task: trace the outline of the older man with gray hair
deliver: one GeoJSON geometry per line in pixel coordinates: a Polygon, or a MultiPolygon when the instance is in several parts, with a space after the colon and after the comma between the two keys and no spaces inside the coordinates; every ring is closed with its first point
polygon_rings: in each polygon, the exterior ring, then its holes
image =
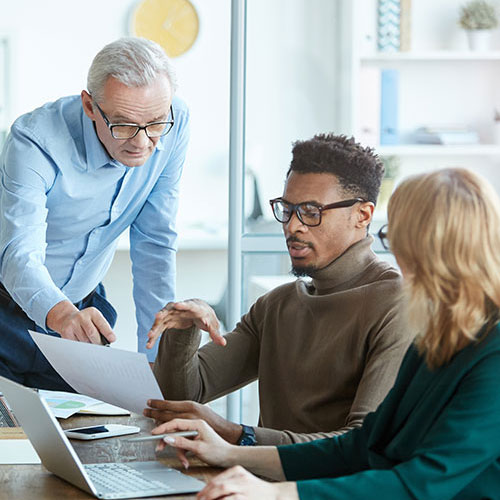
{"type": "Polygon", "coordinates": [[[0,205],[0,374],[23,384],[47,389],[72,390],[47,362],[28,334],[29,329],[84,342],[107,343],[116,340],[112,328],[116,320],[116,312],[107,299],[101,282],[112,260],[119,235],[129,227],[139,350],[148,352],[151,361],[155,356],[154,341],[148,341],[147,336],[157,310],[174,297],[176,237],[175,226],[180,178],[187,148],[189,113],[185,104],[175,96],[176,80],[168,58],[158,44],[142,38],[122,38],[104,47],[94,58],[88,74],[87,88],[80,95],[61,98],[22,116],[14,122],[4,147],[0,163],[0,205]]]}

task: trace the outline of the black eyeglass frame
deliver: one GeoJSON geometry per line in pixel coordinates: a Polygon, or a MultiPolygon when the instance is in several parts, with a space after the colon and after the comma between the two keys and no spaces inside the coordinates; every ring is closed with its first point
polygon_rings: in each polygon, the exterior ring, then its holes
{"type": "Polygon", "coordinates": [[[114,139],[119,140],[128,140],[134,138],[138,134],[140,130],[144,130],[148,138],[157,138],[162,137],[168,134],[172,129],[174,125],[174,114],[173,109],[171,104],[169,112],[172,118],[171,120],[163,121],[159,121],[148,123],[143,126],[133,123],[111,123],[104,112],[96,101],[94,99],[94,102],[111,134],[114,139]],[[129,137],[125,138],[119,137],[115,137],[113,130],[116,126],[121,126],[136,127],[136,132],[129,137]],[[161,124],[165,124],[165,129],[163,133],[159,135],[155,135],[151,136],[148,132],[147,127],[154,125],[158,125],[161,124]]]}
{"type": "Polygon", "coordinates": [[[388,224],[384,224],[379,230],[377,233],[377,235],[384,249],[389,252],[391,251],[390,247],[390,243],[388,239],[387,234],[388,224]]]}
{"type": "Polygon", "coordinates": [[[329,204],[323,205],[313,202],[307,201],[296,204],[293,204],[280,197],[268,201],[270,202],[273,214],[276,220],[281,223],[288,223],[291,219],[294,212],[302,224],[309,227],[316,227],[320,225],[322,221],[322,212],[326,210],[350,207],[358,203],[362,203],[368,201],[362,198],[356,198],[344,200],[329,204]],[[317,224],[306,223],[303,219],[299,208],[304,205],[315,206],[319,212],[319,218],[317,224]],[[274,209],[274,205],[280,202],[287,204],[290,210],[289,217],[285,220],[280,220],[277,216],[274,209]]]}

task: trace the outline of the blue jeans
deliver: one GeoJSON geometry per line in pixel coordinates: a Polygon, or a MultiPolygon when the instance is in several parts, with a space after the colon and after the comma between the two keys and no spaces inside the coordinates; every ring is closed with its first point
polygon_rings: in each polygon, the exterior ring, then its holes
{"type": "MultiPolygon", "coordinates": [[[[0,303],[0,375],[15,381],[26,386],[42,389],[76,392],[71,386],[66,383],[52,367],[33,341],[27,329],[58,337],[59,334],[51,330],[46,331],[35,324],[20,308],[13,300],[9,300],[2,297],[0,303]]],[[[75,305],[80,309],[95,307],[102,313],[112,328],[116,324],[117,313],[111,304],[107,301],[104,287],[101,282],[96,288],[95,292],[75,305]]]]}

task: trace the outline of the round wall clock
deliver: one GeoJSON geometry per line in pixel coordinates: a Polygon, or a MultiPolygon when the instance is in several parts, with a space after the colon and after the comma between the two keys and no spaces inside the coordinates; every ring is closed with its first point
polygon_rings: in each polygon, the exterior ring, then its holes
{"type": "Polygon", "coordinates": [[[197,38],[199,27],[199,19],[195,8],[189,0],[141,0],[134,8],[131,18],[131,33],[135,36],[147,38],[159,43],[170,57],[176,57],[186,52],[193,44],[197,38]]]}

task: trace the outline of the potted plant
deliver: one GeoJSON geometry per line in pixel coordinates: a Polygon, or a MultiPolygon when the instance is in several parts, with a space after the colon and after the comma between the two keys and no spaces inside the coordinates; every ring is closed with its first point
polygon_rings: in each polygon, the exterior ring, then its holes
{"type": "Polygon", "coordinates": [[[500,112],[499,110],[495,108],[494,111],[494,122],[493,135],[494,143],[500,145],[500,112]]]}
{"type": "Polygon", "coordinates": [[[400,156],[382,156],[381,160],[385,168],[384,176],[381,183],[377,205],[377,209],[382,210],[386,210],[389,199],[395,186],[395,180],[399,174],[400,166],[400,156]]]}
{"type": "Polygon", "coordinates": [[[498,17],[494,5],[487,0],[471,0],[461,7],[458,24],[466,31],[468,37],[469,49],[477,51],[487,50],[489,47],[489,42],[491,35],[491,30],[498,26],[498,17]]]}

